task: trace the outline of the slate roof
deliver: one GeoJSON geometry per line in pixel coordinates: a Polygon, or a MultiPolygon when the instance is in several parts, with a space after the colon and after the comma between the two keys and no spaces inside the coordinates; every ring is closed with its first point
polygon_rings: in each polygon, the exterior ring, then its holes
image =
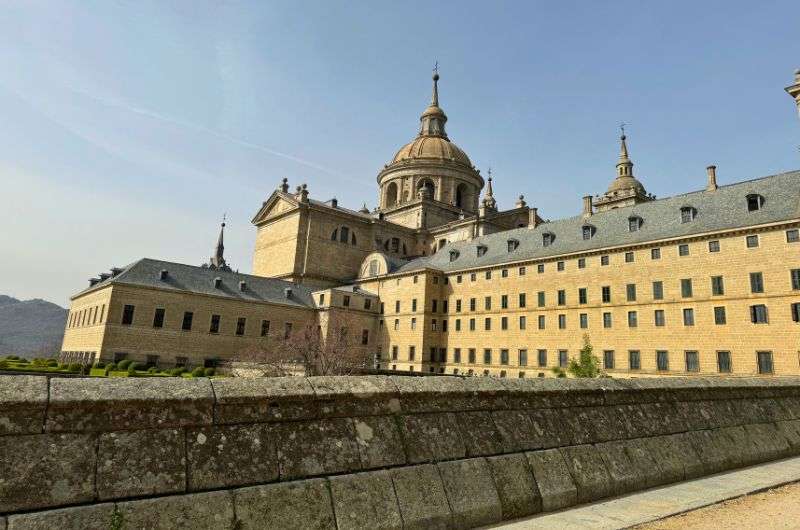
{"type": "Polygon", "coordinates": [[[549,257],[616,246],[631,245],[713,231],[740,228],[792,219],[800,218],[800,170],[722,186],[714,191],[697,191],[598,213],[586,218],[581,215],[544,223],[533,229],[518,228],[479,237],[472,240],[448,243],[434,255],[417,258],[400,267],[397,272],[405,272],[429,268],[450,271],[549,257]],[[760,194],[766,201],[759,211],[748,212],[746,196],[753,193],[760,194]],[[697,210],[695,220],[682,224],[680,208],[690,206],[697,210]],[[628,218],[635,215],[642,219],[641,228],[635,232],[629,232],[628,218]],[[583,240],[582,230],[585,223],[595,227],[595,234],[590,240],[583,240]],[[555,240],[547,248],[542,244],[545,231],[554,234],[555,240]],[[518,239],[519,245],[515,251],[508,252],[508,239],[518,239]],[[485,245],[488,249],[483,256],[477,257],[477,245],[485,245]],[[450,250],[459,251],[459,258],[450,262],[450,250]]]}
{"type": "Polygon", "coordinates": [[[249,302],[267,302],[305,307],[315,307],[311,291],[306,287],[282,280],[219,270],[147,258],[143,258],[123,268],[121,272],[78,293],[76,297],[109,285],[118,284],[132,285],[217,296],[249,302]],[[160,280],[160,270],[168,270],[167,280],[160,280]],[[218,277],[222,280],[220,288],[215,288],[213,280],[218,277]],[[239,287],[239,281],[246,281],[246,289],[242,292],[239,287]],[[291,297],[287,298],[284,291],[287,287],[292,289],[291,297]]]}

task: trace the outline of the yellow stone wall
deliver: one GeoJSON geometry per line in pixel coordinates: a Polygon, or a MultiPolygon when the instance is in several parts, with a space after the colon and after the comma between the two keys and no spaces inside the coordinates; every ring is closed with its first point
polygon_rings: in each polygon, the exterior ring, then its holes
{"type": "MultiPolygon", "coordinates": [[[[62,352],[79,353],[85,355],[84,359],[88,362],[93,361],[101,351],[103,343],[113,287],[108,286],[78,298],[74,300],[70,307],[61,349],[62,352]]],[[[65,361],[69,356],[62,356],[65,361]]],[[[72,355],[73,360],[78,356],[72,355]]]]}
{"type": "Polygon", "coordinates": [[[253,259],[253,274],[260,276],[282,278],[294,275],[297,271],[300,224],[301,217],[300,211],[296,210],[290,214],[285,215],[258,226],[253,259]]]}

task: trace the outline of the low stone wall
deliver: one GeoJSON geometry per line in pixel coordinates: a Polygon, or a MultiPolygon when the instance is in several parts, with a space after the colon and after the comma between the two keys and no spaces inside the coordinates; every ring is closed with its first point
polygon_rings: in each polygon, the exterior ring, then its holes
{"type": "Polygon", "coordinates": [[[126,529],[153,528],[233,529],[266,528],[470,528],[800,453],[800,378],[740,379],[642,379],[614,380],[366,377],[178,379],[170,378],[68,379],[31,376],[0,376],[0,530],[36,528],[126,529]]]}

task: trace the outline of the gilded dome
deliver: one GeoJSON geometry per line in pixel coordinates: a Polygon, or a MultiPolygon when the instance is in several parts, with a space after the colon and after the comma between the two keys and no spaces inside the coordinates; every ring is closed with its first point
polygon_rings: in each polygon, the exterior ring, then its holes
{"type": "Polygon", "coordinates": [[[445,138],[438,136],[419,136],[411,142],[400,148],[393,158],[392,163],[409,160],[427,159],[452,160],[472,168],[472,163],[464,151],[456,145],[445,138]]]}

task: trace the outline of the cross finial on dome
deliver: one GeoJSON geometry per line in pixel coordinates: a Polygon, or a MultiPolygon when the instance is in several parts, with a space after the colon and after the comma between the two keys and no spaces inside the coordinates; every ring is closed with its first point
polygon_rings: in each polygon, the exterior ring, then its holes
{"type": "Polygon", "coordinates": [[[438,61],[436,61],[433,70],[433,74],[432,78],[434,83],[433,84],[433,91],[432,95],[431,106],[438,107],[438,82],[439,78],[438,69],[438,61]]]}

